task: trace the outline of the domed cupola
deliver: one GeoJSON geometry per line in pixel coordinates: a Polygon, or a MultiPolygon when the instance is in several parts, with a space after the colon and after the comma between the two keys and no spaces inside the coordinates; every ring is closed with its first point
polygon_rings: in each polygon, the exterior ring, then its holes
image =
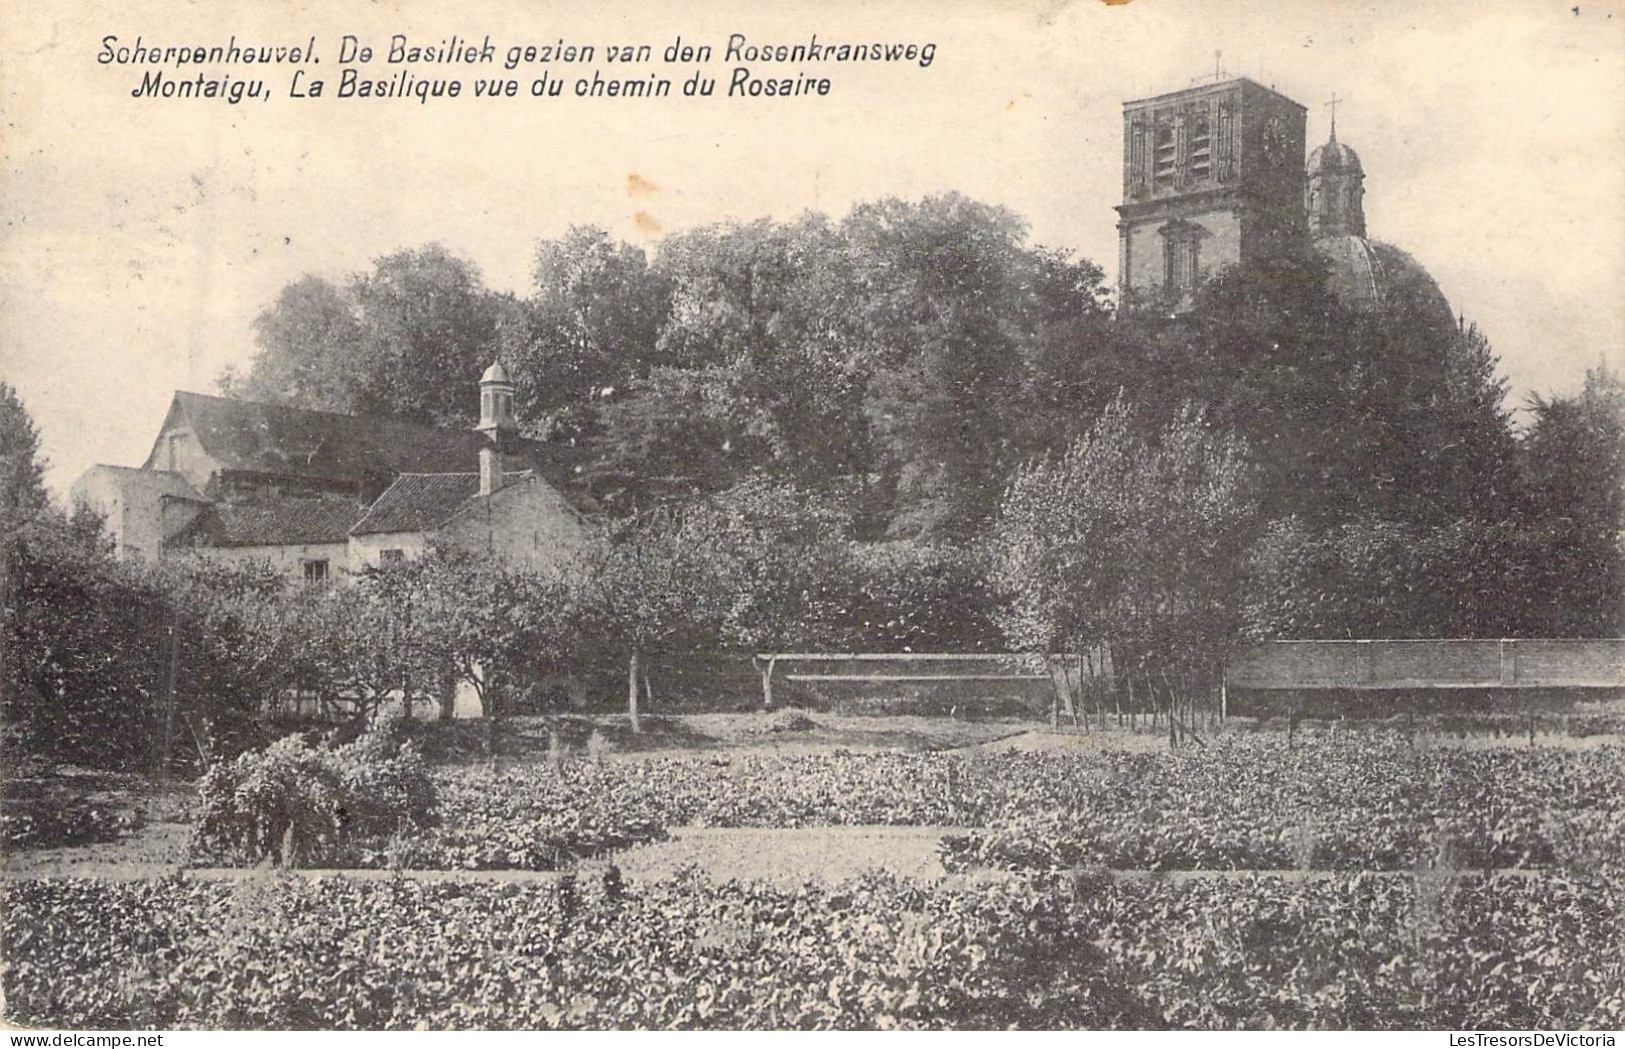
{"type": "Polygon", "coordinates": [[[1328,141],[1310,153],[1306,166],[1305,203],[1310,232],[1313,237],[1345,235],[1366,236],[1366,225],[1363,210],[1363,168],[1357,153],[1337,139],[1334,116],[1328,141]]]}
{"type": "Polygon", "coordinates": [[[1355,151],[1337,139],[1334,111],[1328,142],[1311,152],[1307,161],[1305,190],[1307,220],[1316,250],[1327,263],[1330,285],[1345,306],[1359,311],[1406,319],[1406,323],[1450,328],[1455,318],[1437,283],[1411,255],[1390,244],[1369,239],[1363,209],[1363,166],[1355,151]]]}

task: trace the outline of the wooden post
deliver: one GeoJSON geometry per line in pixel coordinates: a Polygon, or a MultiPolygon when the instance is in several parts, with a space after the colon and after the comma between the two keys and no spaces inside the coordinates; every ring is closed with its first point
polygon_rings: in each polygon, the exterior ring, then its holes
{"type": "Polygon", "coordinates": [[[1182,741],[1185,734],[1183,721],[1180,709],[1180,691],[1169,678],[1166,670],[1159,671],[1167,697],[1167,710],[1171,739],[1176,746],[1182,741]]]}
{"type": "Polygon", "coordinates": [[[770,710],[773,705],[772,679],[777,657],[776,655],[769,655],[765,663],[758,657],[753,660],[761,675],[763,695],[763,710],[770,710]]]}
{"type": "Polygon", "coordinates": [[[628,706],[631,731],[635,733],[641,733],[641,726],[639,714],[639,690],[640,664],[639,651],[635,646],[631,653],[629,661],[628,686],[628,706]]]}
{"type": "Polygon", "coordinates": [[[180,616],[178,610],[173,613],[169,633],[170,638],[169,655],[166,679],[165,718],[161,736],[158,777],[161,782],[167,782],[171,763],[175,715],[178,702],[177,692],[179,653],[179,634],[180,616]]]}
{"type": "Polygon", "coordinates": [[[1072,716],[1074,731],[1089,729],[1089,713],[1084,706],[1086,694],[1086,684],[1083,672],[1083,659],[1080,655],[1075,661],[1069,661],[1069,673],[1074,684],[1070,691],[1073,698],[1072,716]]]}
{"type": "Polygon", "coordinates": [[[1059,655],[1044,655],[1045,667],[1052,684],[1052,700],[1050,720],[1052,730],[1058,731],[1063,711],[1069,714],[1076,724],[1076,704],[1072,695],[1067,670],[1067,659],[1064,653],[1059,655]]]}
{"type": "MultiPolygon", "coordinates": [[[[1089,686],[1098,704],[1100,727],[1103,732],[1108,726],[1108,715],[1106,705],[1107,696],[1103,687],[1104,678],[1097,673],[1092,653],[1088,656],[1089,680],[1089,686]]],[[[1080,662],[1080,676],[1083,669],[1080,662]]]]}

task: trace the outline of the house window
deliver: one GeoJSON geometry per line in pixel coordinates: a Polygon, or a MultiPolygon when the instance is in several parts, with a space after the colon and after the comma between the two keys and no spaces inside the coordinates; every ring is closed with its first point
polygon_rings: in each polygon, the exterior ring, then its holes
{"type": "Polygon", "coordinates": [[[178,471],[181,454],[182,443],[185,435],[175,434],[167,437],[167,470],[172,472],[178,471]]]}
{"type": "Polygon", "coordinates": [[[308,585],[320,585],[326,583],[329,578],[329,561],[325,559],[307,560],[301,562],[304,582],[308,585]]]}
{"type": "Polygon", "coordinates": [[[405,558],[404,550],[400,548],[390,548],[381,550],[380,557],[380,563],[385,565],[403,562],[405,558]]]}

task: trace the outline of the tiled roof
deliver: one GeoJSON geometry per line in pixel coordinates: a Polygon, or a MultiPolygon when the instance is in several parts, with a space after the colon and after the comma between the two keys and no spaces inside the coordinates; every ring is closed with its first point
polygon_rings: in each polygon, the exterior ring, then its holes
{"type": "Polygon", "coordinates": [[[282,498],[236,503],[216,503],[204,511],[198,518],[169,541],[171,545],[236,546],[300,545],[345,542],[350,529],[365,511],[352,500],[328,498],[282,498]]]}
{"type": "MultiPolygon", "coordinates": [[[[400,476],[383,492],[351,530],[354,535],[422,531],[432,529],[441,524],[479,495],[479,477],[478,473],[408,473],[400,476]]],[[[532,477],[531,470],[506,474],[504,487],[532,477]]]]}
{"type": "MultiPolygon", "coordinates": [[[[179,391],[172,407],[183,414],[206,453],[225,468],[281,476],[328,480],[382,479],[405,473],[452,473],[474,469],[485,438],[471,429],[445,429],[389,418],[372,418],[308,410],[179,391]]],[[[515,462],[542,469],[556,488],[570,485],[574,471],[566,459],[571,449],[510,437],[505,452],[515,462]]]]}

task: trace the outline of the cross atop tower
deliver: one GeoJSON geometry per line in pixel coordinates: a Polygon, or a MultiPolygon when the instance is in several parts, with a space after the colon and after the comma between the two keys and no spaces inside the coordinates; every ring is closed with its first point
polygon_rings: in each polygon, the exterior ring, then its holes
{"type": "Polygon", "coordinates": [[[1334,92],[1330,99],[1326,103],[1330,112],[1330,138],[1335,140],[1336,132],[1336,107],[1340,101],[1344,101],[1334,92]]]}

